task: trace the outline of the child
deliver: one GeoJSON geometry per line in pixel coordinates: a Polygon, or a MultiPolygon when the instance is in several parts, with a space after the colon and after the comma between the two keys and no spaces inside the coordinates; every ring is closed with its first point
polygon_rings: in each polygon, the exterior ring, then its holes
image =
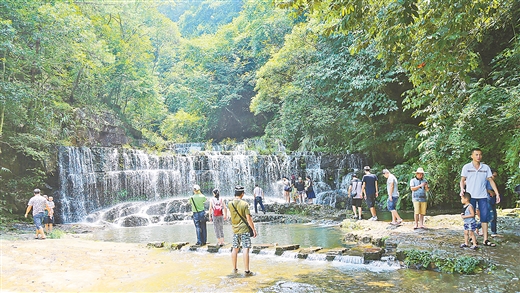
{"type": "Polygon", "coordinates": [[[470,238],[473,244],[470,248],[476,251],[477,247],[476,238],[474,231],[476,229],[475,212],[473,207],[470,203],[471,196],[469,193],[465,192],[461,198],[461,202],[463,205],[463,212],[460,214],[464,221],[464,239],[465,243],[461,244],[460,247],[463,248],[468,247],[468,242],[470,238]]]}

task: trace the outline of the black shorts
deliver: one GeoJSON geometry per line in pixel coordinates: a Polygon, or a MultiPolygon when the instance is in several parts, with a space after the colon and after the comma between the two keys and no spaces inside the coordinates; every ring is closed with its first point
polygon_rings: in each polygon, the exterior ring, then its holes
{"type": "Polygon", "coordinates": [[[44,224],[54,224],[54,217],[45,216],[44,220],[44,224]]]}
{"type": "Polygon", "coordinates": [[[362,203],[362,198],[353,198],[352,201],[352,206],[359,207],[361,207],[362,203]]]}
{"type": "Polygon", "coordinates": [[[366,203],[368,207],[369,208],[370,208],[374,207],[375,201],[375,194],[366,194],[366,203]]]}

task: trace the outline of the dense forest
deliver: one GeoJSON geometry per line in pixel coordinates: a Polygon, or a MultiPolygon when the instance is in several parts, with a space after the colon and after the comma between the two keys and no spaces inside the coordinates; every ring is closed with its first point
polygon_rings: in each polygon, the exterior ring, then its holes
{"type": "Polygon", "coordinates": [[[311,151],[331,153],[363,153],[378,168],[391,167],[405,188],[413,170],[420,166],[426,169],[432,190],[431,205],[456,202],[461,165],[468,162],[470,149],[481,147],[485,162],[498,171],[499,188],[503,190],[505,205],[512,206],[517,197],[511,190],[520,180],[520,40],[517,35],[520,28],[520,2],[516,0],[380,0],[240,0],[148,1],[126,0],[0,0],[0,214],[17,213],[25,206],[28,194],[35,186],[43,186],[47,177],[55,175],[56,145],[98,145],[85,129],[96,128],[100,117],[114,117],[130,139],[127,146],[162,151],[172,143],[195,142],[231,143],[259,137],[269,146],[281,143],[290,151],[311,151]]]}

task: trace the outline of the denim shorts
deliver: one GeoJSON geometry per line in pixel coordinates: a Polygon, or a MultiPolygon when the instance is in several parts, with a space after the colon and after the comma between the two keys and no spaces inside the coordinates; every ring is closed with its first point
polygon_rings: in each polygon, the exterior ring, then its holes
{"type": "Polygon", "coordinates": [[[44,212],[42,212],[35,215],[33,215],[33,221],[37,230],[39,230],[43,228],[43,225],[42,225],[44,217],[44,212]]]}
{"type": "Polygon", "coordinates": [[[480,222],[486,223],[489,222],[489,215],[488,217],[489,212],[488,199],[486,198],[478,198],[480,199],[471,198],[470,202],[473,206],[474,207],[478,207],[478,208],[480,212],[480,222]]]}
{"type": "Polygon", "coordinates": [[[398,197],[392,197],[392,202],[389,198],[387,201],[387,207],[389,211],[391,211],[396,210],[396,206],[398,201],[398,197]]]}

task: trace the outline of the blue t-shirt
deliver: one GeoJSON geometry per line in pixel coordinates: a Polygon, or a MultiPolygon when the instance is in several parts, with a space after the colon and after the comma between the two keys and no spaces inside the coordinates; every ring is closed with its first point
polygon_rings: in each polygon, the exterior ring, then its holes
{"type": "MultiPolygon", "coordinates": [[[[424,187],[421,187],[415,191],[412,191],[412,201],[421,202],[427,202],[426,191],[424,187]]],[[[420,185],[424,182],[427,183],[427,181],[423,178],[424,179],[419,179],[415,177],[411,179],[410,183],[410,187],[416,187],[420,185]]]]}
{"type": "Polygon", "coordinates": [[[365,183],[365,193],[368,195],[374,195],[376,192],[376,187],[375,185],[378,179],[376,175],[374,174],[366,174],[368,175],[364,175],[362,179],[362,182],[365,183]]]}
{"type": "MultiPolygon", "coordinates": [[[[475,223],[476,221],[474,217],[470,217],[472,218],[464,218],[464,224],[468,224],[475,223]]],[[[474,207],[470,204],[467,205],[463,207],[465,208],[464,215],[466,216],[470,215],[470,211],[469,206],[474,207]]]]}

